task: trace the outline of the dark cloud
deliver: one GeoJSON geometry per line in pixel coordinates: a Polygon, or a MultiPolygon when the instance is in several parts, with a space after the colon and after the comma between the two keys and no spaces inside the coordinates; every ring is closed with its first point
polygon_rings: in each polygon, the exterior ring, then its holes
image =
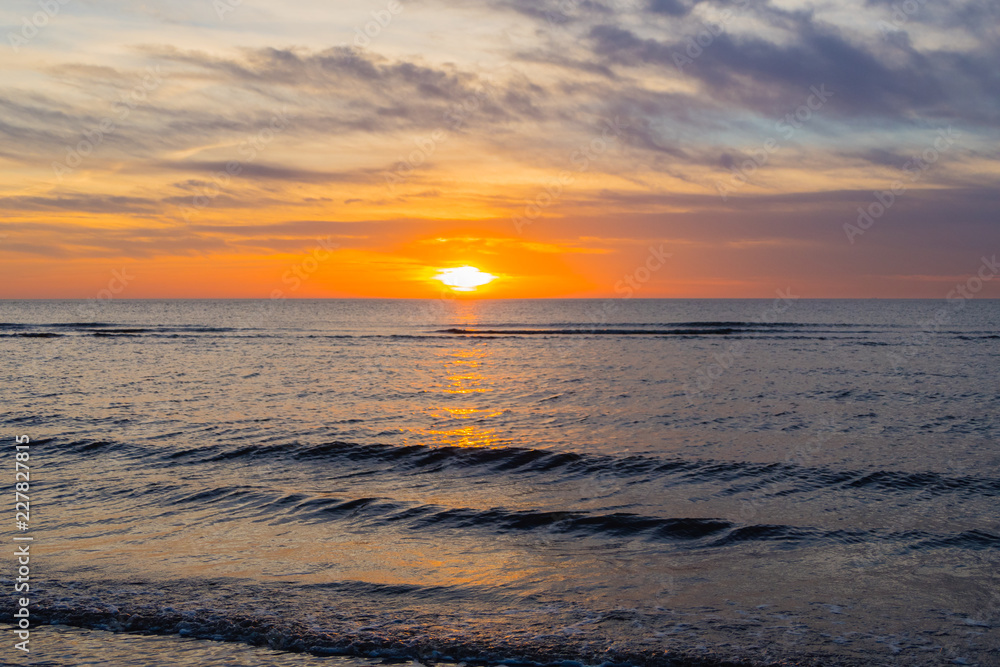
{"type": "MultiPolygon", "coordinates": [[[[155,167],[165,169],[204,174],[219,173],[226,174],[232,161],[233,171],[240,170],[230,178],[234,180],[243,179],[261,181],[269,181],[274,180],[313,183],[328,183],[339,182],[362,183],[380,181],[384,178],[382,170],[357,170],[338,172],[326,172],[279,165],[259,163],[246,163],[235,159],[231,161],[165,161],[156,163],[155,167]]],[[[190,179],[175,185],[182,189],[199,192],[214,183],[199,179],[190,179]]]]}
{"type": "Polygon", "coordinates": [[[1000,4],[975,0],[965,1],[958,0],[945,3],[937,3],[924,0],[866,0],[866,5],[879,11],[875,19],[878,23],[878,28],[883,34],[893,31],[905,32],[916,24],[938,27],[944,29],[957,29],[979,37],[991,38],[990,32],[1000,20],[1000,4]]]}
{"type": "Polygon", "coordinates": [[[206,235],[199,235],[182,226],[133,227],[112,229],[83,226],[78,221],[63,223],[22,223],[4,224],[1,228],[12,237],[0,246],[0,250],[49,257],[146,257],[161,255],[188,255],[230,249],[228,241],[206,235]],[[22,236],[31,240],[21,240],[22,236]]]}
{"type": "Polygon", "coordinates": [[[35,243],[5,242],[0,245],[0,251],[7,253],[14,253],[55,258],[70,257],[73,253],[65,248],[55,245],[44,245],[35,243]]]}
{"type": "Polygon", "coordinates": [[[570,57],[565,54],[542,49],[518,52],[514,56],[519,62],[548,64],[567,69],[598,75],[611,80],[617,80],[617,76],[612,68],[605,64],[590,60],[570,57]]]}
{"type": "Polygon", "coordinates": [[[672,16],[683,16],[689,13],[694,5],[698,1],[676,0],[649,0],[649,11],[656,13],[672,16]]]}
{"type": "Polygon", "coordinates": [[[858,152],[849,152],[844,154],[845,156],[860,159],[876,165],[892,167],[899,169],[911,159],[911,156],[899,151],[895,150],[879,148],[874,148],[858,152]]]}
{"type": "Polygon", "coordinates": [[[594,0],[492,0],[491,6],[501,9],[508,9],[543,22],[550,27],[557,27],[573,23],[585,17],[599,16],[604,17],[614,14],[622,8],[630,5],[632,0],[609,0],[605,2],[594,0]]]}
{"type": "Polygon", "coordinates": [[[925,53],[908,46],[880,45],[878,49],[864,44],[860,37],[815,20],[810,13],[782,11],[767,7],[759,10],[766,21],[787,32],[787,39],[772,41],[757,36],[735,35],[723,31],[714,36],[698,23],[691,26],[690,37],[705,31],[704,46],[687,39],[663,40],[642,37],[613,23],[593,26],[588,35],[595,55],[605,64],[664,67],[697,79],[712,98],[768,114],[806,98],[812,86],[826,85],[835,97],[827,112],[840,117],[874,116],[904,118],[914,115],[941,118],[960,118],[979,123],[996,123],[1000,116],[1000,76],[994,66],[996,53],[968,53],[944,51],[925,53]]]}
{"type": "Polygon", "coordinates": [[[138,197],[103,195],[80,195],[78,196],[18,196],[0,197],[0,210],[9,211],[76,211],[90,213],[149,213],[155,210],[158,204],[156,200],[138,197]]]}
{"type": "MultiPolygon", "coordinates": [[[[850,214],[857,205],[871,203],[875,191],[890,186],[886,183],[873,183],[872,189],[858,190],[831,190],[769,194],[731,194],[724,203],[717,194],[645,193],[641,194],[606,191],[601,196],[609,201],[640,203],[650,205],[693,207],[697,210],[730,210],[735,212],[750,210],[771,211],[804,205],[820,207],[833,210],[838,208],[850,214]]],[[[908,201],[919,207],[931,206],[940,210],[952,208],[983,222],[989,221],[988,207],[1000,204],[1000,187],[978,187],[972,188],[929,189],[911,189],[900,198],[900,203],[908,201]]],[[[1000,232],[1000,224],[995,224],[996,229],[1000,232]]]]}
{"type": "Polygon", "coordinates": [[[297,220],[259,224],[248,223],[223,225],[217,224],[192,224],[190,230],[195,233],[221,234],[235,238],[243,237],[254,238],[262,236],[312,238],[324,237],[331,235],[344,238],[351,237],[364,237],[374,233],[381,234],[388,230],[403,230],[421,221],[414,218],[400,219],[350,221],[326,220],[297,220]]]}
{"type": "Polygon", "coordinates": [[[16,153],[21,159],[30,160],[44,148],[54,158],[63,156],[54,154],[69,143],[75,143],[80,140],[81,123],[98,124],[99,117],[75,111],[67,104],[33,93],[17,90],[0,91],[0,135],[6,148],[17,147],[16,153]]]}

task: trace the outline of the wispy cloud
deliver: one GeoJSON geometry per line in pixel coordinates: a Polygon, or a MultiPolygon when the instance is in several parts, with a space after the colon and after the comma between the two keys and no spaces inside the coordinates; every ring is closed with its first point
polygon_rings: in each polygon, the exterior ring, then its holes
{"type": "MultiPolygon", "coordinates": [[[[0,62],[0,235],[0,260],[33,257],[84,267],[101,258],[267,257],[327,233],[339,239],[357,267],[373,256],[393,266],[420,266],[441,251],[526,264],[569,257],[562,284],[613,285],[621,253],[670,238],[678,249],[669,269],[674,284],[737,285],[737,270],[763,282],[783,272],[863,291],[862,274],[898,290],[901,275],[957,275],[975,249],[1000,243],[994,215],[1000,198],[1000,86],[995,4],[965,1],[945,5],[856,0],[846,4],[728,0],[502,0],[408,3],[363,49],[352,45],[355,27],[371,20],[370,9],[321,3],[245,2],[220,20],[209,2],[71,3],[31,44],[0,62]],[[962,136],[852,250],[843,242],[843,225],[932,145],[934,134],[950,128],[962,136]],[[572,181],[517,240],[510,238],[510,220],[568,174],[572,181]],[[816,88],[832,94],[809,112],[808,122],[793,120],[816,88]],[[734,274],[711,277],[699,267],[732,265],[734,274]],[[741,178],[741,185],[721,199],[716,185],[741,178]],[[610,124],[617,128],[612,146],[601,133],[610,124]],[[916,255],[924,265],[917,270],[902,267],[916,255]],[[406,172],[388,188],[385,175],[406,172]]],[[[34,3],[15,0],[0,16],[10,26],[34,3]]]]}

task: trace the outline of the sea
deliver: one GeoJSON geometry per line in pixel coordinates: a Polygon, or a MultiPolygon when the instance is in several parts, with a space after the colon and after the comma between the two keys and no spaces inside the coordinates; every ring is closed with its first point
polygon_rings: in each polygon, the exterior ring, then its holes
{"type": "Polygon", "coordinates": [[[470,300],[117,300],[0,302],[0,452],[8,513],[0,559],[0,665],[324,665],[344,667],[398,663],[531,666],[1000,665],[1000,300],[809,300],[781,293],[762,300],[470,300]],[[28,593],[15,593],[22,546],[30,549],[28,593]],[[29,610],[29,652],[16,647],[20,609],[29,610]],[[30,499],[30,517],[15,517],[15,487],[30,499]],[[29,485],[16,487],[15,473],[28,469],[29,485]]]}

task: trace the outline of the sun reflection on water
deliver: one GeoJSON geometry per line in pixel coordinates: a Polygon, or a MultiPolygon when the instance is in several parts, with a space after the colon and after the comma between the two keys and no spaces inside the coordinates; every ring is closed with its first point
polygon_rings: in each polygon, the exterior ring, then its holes
{"type": "Polygon", "coordinates": [[[447,385],[444,391],[450,394],[462,394],[481,393],[493,391],[493,383],[484,376],[481,370],[488,351],[484,349],[468,350],[459,349],[448,351],[445,355],[444,367],[445,367],[447,385]]]}
{"type": "Polygon", "coordinates": [[[441,446],[478,447],[491,447],[497,445],[498,437],[497,429],[488,425],[489,419],[502,415],[504,411],[484,405],[476,399],[495,390],[495,382],[488,374],[489,349],[480,347],[473,349],[455,348],[441,354],[443,381],[440,386],[442,393],[454,399],[463,399],[460,405],[440,405],[428,411],[434,422],[423,434],[427,439],[426,444],[441,446]]]}
{"type": "MultiPolygon", "coordinates": [[[[490,372],[492,353],[487,345],[465,340],[461,346],[443,350],[438,354],[430,384],[432,391],[440,394],[440,401],[425,411],[429,422],[425,427],[413,429],[412,433],[422,444],[433,446],[475,447],[479,448],[500,446],[502,432],[490,422],[504,414],[505,410],[485,401],[497,388],[497,377],[490,372]]],[[[463,328],[476,326],[479,321],[479,310],[475,303],[453,302],[452,324],[463,328]]]]}

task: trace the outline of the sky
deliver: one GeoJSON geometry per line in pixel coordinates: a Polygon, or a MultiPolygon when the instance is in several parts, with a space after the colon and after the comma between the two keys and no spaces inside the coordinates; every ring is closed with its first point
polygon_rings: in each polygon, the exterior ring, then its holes
{"type": "Polygon", "coordinates": [[[467,265],[496,277],[487,285],[457,292],[462,298],[607,297],[769,298],[780,292],[818,298],[944,298],[962,284],[977,297],[1000,298],[995,255],[1000,253],[1000,4],[994,2],[734,0],[301,0],[4,0],[0,19],[0,298],[197,298],[436,297],[451,289],[434,277],[467,265]]]}

